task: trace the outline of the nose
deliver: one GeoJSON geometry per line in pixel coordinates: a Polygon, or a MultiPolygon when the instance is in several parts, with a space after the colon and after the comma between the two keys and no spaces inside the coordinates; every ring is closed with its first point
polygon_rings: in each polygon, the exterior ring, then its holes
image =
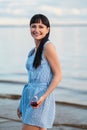
{"type": "Polygon", "coordinates": [[[38,26],[37,28],[36,26],[35,31],[38,32],[39,30],[38,26]]]}

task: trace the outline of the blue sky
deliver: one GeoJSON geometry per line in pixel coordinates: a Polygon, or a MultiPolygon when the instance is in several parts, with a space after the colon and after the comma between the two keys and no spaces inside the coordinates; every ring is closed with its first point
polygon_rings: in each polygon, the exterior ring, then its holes
{"type": "Polygon", "coordinates": [[[23,24],[27,24],[27,20],[29,20],[32,16],[33,15],[37,13],[41,13],[46,15],[47,16],[48,16],[52,23],[62,22],[69,21],[69,22],[74,21],[83,21],[87,22],[87,0],[35,0],[37,1],[33,0],[0,0],[0,24],[19,24],[19,23],[23,24]]]}

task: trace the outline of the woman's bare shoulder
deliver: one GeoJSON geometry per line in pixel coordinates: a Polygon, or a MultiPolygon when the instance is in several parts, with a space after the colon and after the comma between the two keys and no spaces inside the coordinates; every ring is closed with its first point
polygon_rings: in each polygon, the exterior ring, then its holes
{"type": "Polygon", "coordinates": [[[48,42],[45,47],[44,52],[46,55],[55,53],[56,51],[56,49],[53,43],[52,42],[48,42]]]}

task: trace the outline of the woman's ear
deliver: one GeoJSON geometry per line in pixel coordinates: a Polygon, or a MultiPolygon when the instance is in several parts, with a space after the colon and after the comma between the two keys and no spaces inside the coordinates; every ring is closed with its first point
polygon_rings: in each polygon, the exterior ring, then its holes
{"type": "Polygon", "coordinates": [[[47,29],[47,35],[50,31],[50,28],[48,26],[47,29]]]}
{"type": "Polygon", "coordinates": [[[48,27],[48,32],[50,32],[50,27],[48,27]]]}

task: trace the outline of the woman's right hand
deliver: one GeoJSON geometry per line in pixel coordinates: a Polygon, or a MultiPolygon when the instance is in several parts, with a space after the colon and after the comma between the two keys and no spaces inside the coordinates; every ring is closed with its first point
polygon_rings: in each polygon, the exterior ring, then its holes
{"type": "Polygon", "coordinates": [[[17,114],[20,119],[22,115],[22,114],[19,109],[18,107],[17,112],[17,114]]]}

